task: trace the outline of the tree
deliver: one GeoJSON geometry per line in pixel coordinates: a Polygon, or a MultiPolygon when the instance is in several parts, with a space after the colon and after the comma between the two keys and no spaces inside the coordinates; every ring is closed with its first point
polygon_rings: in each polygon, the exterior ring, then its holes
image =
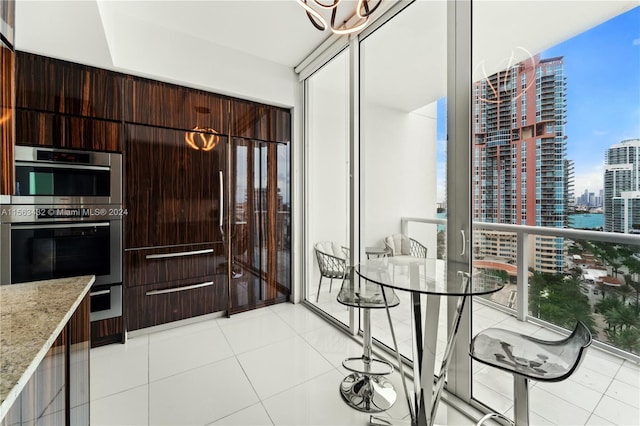
{"type": "Polygon", "coordinates": [[[529,307],[532,315],[570,330],[574,328],[577,321],[582,321],[591,331],[595,333],[595,322],[588,299],[580,290],[580,283],[578,279],[558,274],[553,274],[534,272],[529,282],[530,286],[529,307]]]}
{"type": "Polygon", "coordinates": [[[638,353],[640,350],[640,331],[636,328],[628,328],[610,337],[612,342],[616,346],[620,348],[631,352],[638,353]]]}

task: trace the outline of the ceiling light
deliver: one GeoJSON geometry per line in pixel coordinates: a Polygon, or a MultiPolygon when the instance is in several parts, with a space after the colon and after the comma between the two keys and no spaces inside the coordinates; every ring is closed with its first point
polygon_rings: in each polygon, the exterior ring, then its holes
{"type": "Polygon", "coordinates": [[[382,2],[382,0],[358,0],[355,12],[351,16],[351,17],[340,25],[336,25],[336,17],[338,8],[343,0],[328,0],[328,3],[317,0],[295,0],[302,6],[311,22],[315,28],[321,31],[330,28],[333,33],[341,35],[349,34],[357,32],[365,28],[368,23],[369,18],[382,2]],[[328,14],[329,10],[331,14],[330,25],[328,25],[326,20],[322,13],[328,14]],[[355,23],[349,24],[350,20],[355,20],[355,23]],[[358,19],[353,19],[355,15],[358,19]]]}

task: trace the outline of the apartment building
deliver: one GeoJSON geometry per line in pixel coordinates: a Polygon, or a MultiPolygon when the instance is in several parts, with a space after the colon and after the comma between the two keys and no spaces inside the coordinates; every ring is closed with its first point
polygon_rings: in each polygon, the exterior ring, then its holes
{"type": "Polygon", "coordinates": [[[640,233],[640,139],[627,139],[610,147],[605,154],[604,191],[604,206],[605,222],[604,229],[609,232],[632,233],[640,233]]]}

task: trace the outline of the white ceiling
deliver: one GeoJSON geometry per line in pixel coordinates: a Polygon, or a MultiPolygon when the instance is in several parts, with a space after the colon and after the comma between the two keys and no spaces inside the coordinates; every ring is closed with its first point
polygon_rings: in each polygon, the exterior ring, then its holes
{"type": "MultiPolygon", "coordinates": [[[[131,0],[18,0],[16,8],[16,49],[23,50],[110,69],[152,76],[247,97],[293,105],[295,95],[293,68],[329,36],[313,27],[295,0],[213,0],[206,1],[131,0]],[[271,80],[260,81],[261,73],[277,76],[270,91],[262,87],[271,80]],[[236,62],[237,66],[224,68],[224,62],[236,62]]],[[[446,0],[419,0],[365,42],[365,86],[374,100],[400,109],[413,110],[444,95],[446,88],[446,0]]],[[[514,53],[517,61],[524,52],[521,47],[534,54],[638,5],[639,1],[607,0],[552,1],[548,0],[474,0],[473,63],[485,62],[487,72],[495,71],[514,53]]],[[[342,12],[353,9],[356,0],[345,1],[342,12]]]]}

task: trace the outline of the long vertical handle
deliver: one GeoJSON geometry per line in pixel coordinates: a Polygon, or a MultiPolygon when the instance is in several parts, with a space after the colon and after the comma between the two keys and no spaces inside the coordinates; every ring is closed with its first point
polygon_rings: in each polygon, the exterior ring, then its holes
{"type": "Polygon", "coordinates": [[[460,232],[462,236],[462,249],[460,255],[460,256],[464,256],[466,252],[466,239],[465,232],[464,230],[460,230],[460,232]]]}
{"type": "Polygon", "coordinates": [[[221,227],[223,226],[224,206],[224,180],[223,171],[221,170],[219,171],[220,187],[220,203],[219,226],[221,227]]]}

